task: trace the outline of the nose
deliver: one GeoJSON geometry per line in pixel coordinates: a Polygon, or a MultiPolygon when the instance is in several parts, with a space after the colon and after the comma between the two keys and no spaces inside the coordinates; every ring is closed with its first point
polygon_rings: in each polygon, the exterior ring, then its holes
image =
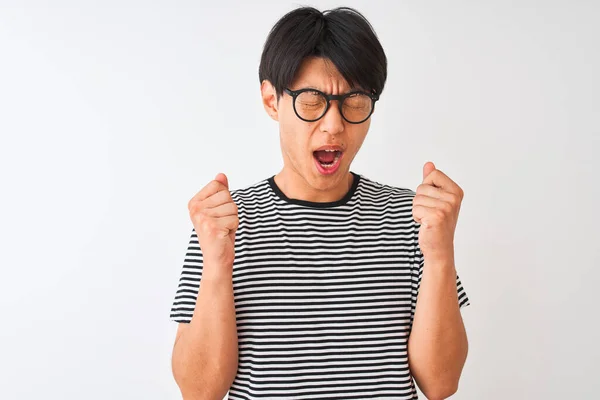
{"type": "Polygon", "coordinates": [[[330,100],[330,106],[325,115],[321,118],[320,123],[320,130],[323,132],[327,132],[331,134],[337,134],[343,132],[344,128],[344,121],[339,109],[339,104],[338,100],[330,100]]]}

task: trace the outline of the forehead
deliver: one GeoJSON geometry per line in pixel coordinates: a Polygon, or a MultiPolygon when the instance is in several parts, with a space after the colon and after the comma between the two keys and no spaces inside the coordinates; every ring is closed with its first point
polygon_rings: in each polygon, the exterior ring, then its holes
{"type": "Polygon", "coordinates": [[[302,62],[296,74],[292,87],[296,89],[308,87],[318,89],[328,93],[344,92],[349,91],[351,87],[336,67],[330,60],[319,57],[309,57],[302,62]]]}

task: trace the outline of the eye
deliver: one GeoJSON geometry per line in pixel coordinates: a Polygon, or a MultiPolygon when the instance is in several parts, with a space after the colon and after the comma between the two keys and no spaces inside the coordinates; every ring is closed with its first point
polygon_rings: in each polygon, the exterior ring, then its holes
{"type": "Polygon", "coordinates": [[[369,96],[361,93],[354,93],[345,99],[344,106],[351,108],[361,109],[366,108],[370,108],[371,104],[371,100],[369,96]]]}
{"type": "Polygon", "coordinates": [[[324,97],[318,92],[314,91],[307,91],[303,92],[298,96],[297,101],[299,103],[303,106],[310,107],[319,107],[323,105],[326,101],[324,97]]]}

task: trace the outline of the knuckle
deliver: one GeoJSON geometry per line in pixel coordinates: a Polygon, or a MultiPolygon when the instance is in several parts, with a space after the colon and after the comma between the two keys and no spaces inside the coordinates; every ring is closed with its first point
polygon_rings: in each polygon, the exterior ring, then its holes
{"type": "Polygon", "coordinates": [[[457,194],[451,194],[451,199],[450,203],[453,205],[457,205],[460,203],[462,196],[463,195],[457,194]]]}
{"type": "Polygon", "coordinates": [[[194,218],[201,210],[197,202],[195,202],[189,206],[189,213],[192,218],[194,218]]]}
{"type": "Polygon", "coordinates": [[[199,209],[197,213],[198,222],[204,225],[213,223],[213,218],[208,209],[199,209]]]}
{"type": "Polygon", "coordinates": [[[202,224],[201,225],[204,233],[211,235],[215,233],[218,228],[218,227],[214,220],[210,218],[205,218],[202,224]]]}
{"type": "Polygon", "coordinates": [[[195,208],[193,212],[190,212],[190,214],[193,220],[199,223],[201,223],[204,221],[205,217],[203,210],[195,208]]]}
{"type": "Polygon", "coordinates": [[[453,209],[453,204],[449,203],[450,202],[445,202],[443,206],[443,209],[444,213],[450,213],[453,209]]]}
{"type": "Polygon", "coordinates": [[[445,219],[446,213],[444,210],[437,209],[434,214],[436,220],[441,221],[445,219]]]}

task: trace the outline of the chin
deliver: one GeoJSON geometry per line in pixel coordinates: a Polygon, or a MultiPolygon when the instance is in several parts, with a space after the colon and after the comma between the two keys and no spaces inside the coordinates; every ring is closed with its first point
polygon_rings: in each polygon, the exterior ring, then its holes
{"type": "Polygon", "coordinates": [[[327,190],[336,187],[343,179],[347,178],[347,171],[340,166],[339,170],[333,174],[328,176],[321,173],[315,169],[311,170],[308,175],[311,179],[308,179],[309,184],[316,189],[321,190],[327,190]]]}

